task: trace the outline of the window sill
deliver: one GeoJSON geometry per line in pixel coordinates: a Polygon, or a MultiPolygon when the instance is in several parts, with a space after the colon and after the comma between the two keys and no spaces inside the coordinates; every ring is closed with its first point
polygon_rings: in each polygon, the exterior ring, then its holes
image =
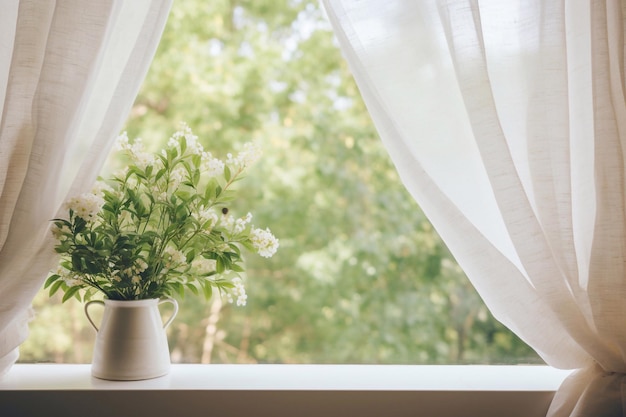
{"type": "Polygon", "coordinates": [[[556,389],[570,372],[543,366],[478,366],[360,365],[173,365],[170,374],[163,377],[144,381],[116,382],[91,378],[89,365],[17,364],[0,381],[0,415],[61,415],[68,417],[88,414],[92,416],[126,416],[149,415],[153,417],[176,415],[205,416],[209,413],[218,416],[369,416],[479,416],[544,417],[556,389]]]}

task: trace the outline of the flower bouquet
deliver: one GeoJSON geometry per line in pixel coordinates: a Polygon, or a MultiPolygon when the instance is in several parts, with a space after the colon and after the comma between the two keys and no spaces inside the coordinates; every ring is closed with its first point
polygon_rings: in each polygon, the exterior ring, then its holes
{"type": "Polygon", "coordinates": [[[244,172],[259,156],[258,148],[248,143],[236,157],[228,153],[227,160],[220,160],[204,149],[189,127],[184,126],[169,139],[166,148],[155,154],[145,152],[139,138],[131,144],[125,133],[118,138],[117,149],[128,156],[128,163],[124,170],[105,181],[100,179],[91,192],[72,198],[66,203],[67,217],[53,219],[53,233],[56,239],[55,251],[62,256],[58,268],[44,283],[51,296],[59,290],[64,291],[63,302],[73,297],[87,301],[100,292],[108,300],[137,300],[181,296],[187,291],[211,298],[215,289],[229,301],[241,306],[246,303],[246,292],[239,274],[244,271],[241,248],[270,258],[278,249],[278,241],[269,230],[253,227],[251,214],[236,218],[227,207],[237,197],[232,185],[242,178],[244,172]]]}

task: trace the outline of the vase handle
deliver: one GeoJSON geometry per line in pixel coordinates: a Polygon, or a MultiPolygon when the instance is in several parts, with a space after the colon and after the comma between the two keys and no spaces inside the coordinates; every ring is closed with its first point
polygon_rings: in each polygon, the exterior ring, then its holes
{"type": "Polygon", "coordinates": [[[84,311],[87,318],[90,323],[97,333],[99,330],[90,316],[88,311],[88,307],[93,304],[99,304],[103,306],[104,306],[104,302],[100,300],[94,300],[87,302],[84,307],[84,311]]]}
{"type": "Polygon", "coordinates": [[[174,309],[171,316],[169,318],[163,325],[163,329],[166,329],[174,319],[177,314],[178,310],[178,305],[177,301],[172,298],[166,298],[159,300],[158,305],[165,303],[170,303],[172,304],[174,309]]]}

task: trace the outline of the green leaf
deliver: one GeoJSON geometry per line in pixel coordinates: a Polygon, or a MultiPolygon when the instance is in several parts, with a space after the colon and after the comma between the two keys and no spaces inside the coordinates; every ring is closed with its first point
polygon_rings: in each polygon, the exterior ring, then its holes
{"type": "Polygon", "coordinates": [[[199,169],[200,168],[202,159],[200,155],[194,154],[191,158],[192,163],[195,168],[195,172],[200,172],[199,169]]]}
{"type": "Polygon", "coordinates": [[[221,203],[230,202],[235,200],[237,196],[237,192],[234,190],[223,190],[225,191],[221,191],[218,197],[219,197],[219,202],[221,203]]]}
{"type": "Polygon", "coordinates": [[[185,288],[182,284],[177,282],[174,282],[170,285],[172,285],[181,298],[184,298],[185,292],[185,288]]]}
{"type": "Polygon", "coordinates": [[[187,148],[187,142],[185,136],[181,136],[179,139],[180,147],[181,151],[181,155],[184,154],[187,148]]]}
{"type": "Polygon", "coordinates": [[[94,296],[97,292],[98,291],[94,288],[90,288],[84,293],[83,300],[84,301],[90,301],[94,296]]]}
{"type": "MultiPolygon", "coordinates": [[[[155,181],[157,181],[162,178],[162,177],[166,172],[167,171],[166,168],[161,168],[157,173],[155,177],[155,181]]],[[[163,162],[166,163],[166,161],[163,162]]]]}
{"type": "Polygon", "coordinates": [[[212,294],[213,292],[211,283],[207,281],[203,281],[201,285],[202,285],[203,293],[206,300],[210,300],[212,298],[212,294]]]}
{"type": "Polygon", "coordinates": [[[218,280],[216,280],[215,283],[217,286],[223,289],[230,289],[234,288],[234,284],[232,282],[222,279],[218,280]]]}
{"type": "Polygon", "coordinates": [[[216,260],[216,272],[219,274],[223,273],[225,271],[225,267],[223,258],[222,257],[218,257],[216,260]]]}
{"type": "Polygon", "coordinates": [[[241,242],[241,243],[244,247],[245,248],[249,251],[254,253],[256,250],[250,241],[246,240],[244,241],[241,242]]]}
{"type": "MultiPolygon", "coordinates": [[[[66,301],[74,296],[78,295],[80,297],[78,293],[78,292],[81,288],[81,286],[72,286],[67,289],[62,299],[62,303],[66,302],[66,301]]],[[[80,301],[80,298],[77,299],[80,301]]]]}
{"type": "Polygon", "coordinates": [[[180,190],[176,192],[176,194],[180,199],[182,203],[181,206],[185,207],[192,198],[192,194],[187,191],[184,191],[180,190]]]}
{"type": "Polygon", "coordinates": [[[199,170],[195,170],[192,175],[192,179],[194,188],[195,188],[198,186],[200,179],[200,172],[199,170]]]}
{"type": "Polygon", "coordinates": [[[102,210],[103,212],[114,213],[116,212],[116,207],[112,204],[108,202],[102,206],[102,210]]]}
{"type": "Polygon", "coordinates": [[[145,180],[146,178],[145,174],[137,167],[133,165],[130,165],[126,177],[127,181],[132,175],[134,175],[141,179],[145,180]]]}
{"type": "Polygon", "coordinates": [[[75,251],[76,252],[72,253],[71,259],[72,263],[72,268],[70,269],[80,272],[84,272],[83,264],[83,260],[79,252],[75,251]]]}
{"type": "Polygon", "coordinates": [[[49,276],[46,281],[44,285],[44,289],[48,288],[50,285],[60,279],[60,275],[56,274],[52,274],[54,275],[49,276]]]}
{"type": "Polygon", "coordinates": [[[187,283],[186,286],[194,295],[198,295],[199,293],[198,288],[192,283],[187,283]]]}
{"type": "Polygon", "coordinates": [[[49,297],[52,297],[64,283],[64,281],[62,280],[58,280],[52,285],[49,291],[49,297]]]}
{"type": "Polygon", "coordinates": [[[209,201],[216,197],[216,188],[218,187],[218,183],[216,179],[215,178],[211,178],[208,182],[206,186],[205,194],[204,195],[204,199],[205,201],[209,201]]]}
{"type": "Polygon", "coordinates": [[[86,221],[83,219],[79,217],[77,217],[75,218],[74,227],[74,233],[77,234],[81,233],[85,228],[86,226],[86,221]]]}
{"type": "Polygon", "coordinates": [[[229,248],[233,251],[233,253],[237,255],[237,257],[240,257],[241,253],[240,248],[235,244],[231,242],[231,243],[228,244],[229,248]]]}
{"type": "Polygon", "coordinates": [[[229,182],[231,179],[231,173],[230,169],[226,164],[224,167],[224,176],[226,181],[229,182]]]}
{"type": "Polygon", "coordinates": [[[170,148],[166,150],[167,161],[170,163],[178,156],[178,152],[176,148],[170,148]]]}

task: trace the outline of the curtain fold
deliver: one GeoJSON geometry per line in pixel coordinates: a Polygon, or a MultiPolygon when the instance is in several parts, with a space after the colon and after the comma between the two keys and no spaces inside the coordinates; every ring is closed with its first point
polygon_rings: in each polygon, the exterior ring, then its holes
{"type": "Polygon", "coordinates": [[[555,397],[550,416],[622,415],[626,395],[621,390],[626,372],[626,270],[626,220],[625,157],[626,113],[624,87],[624,44],[623,3],[619,1],[568,2],[564,1],[426,0],[420,2],[360,0],[324,0],[324,4],[342,50],[381,137],[405,185],[434,225],[496,318],[504,323],[555,367],[577,369],[555,397]]]}
{"type": "Polygon", "coordinates": [[[3,12],[0,16],[0,154],[0,306],[0,374],[6,372],[18,357],[18,347],[26,337],[32,299],[43,283],[54,259],[53,244],[49,233],[50,219],[56,217],[66,196],[89,190],[107,155],[113,140],[125,120],[154,54],[171,6],[171,0],[144,0],[129,2],[118,0],[87,2],[76,0],[39,1],[33,0],[10,0],[3,3],[3,12]]]}

